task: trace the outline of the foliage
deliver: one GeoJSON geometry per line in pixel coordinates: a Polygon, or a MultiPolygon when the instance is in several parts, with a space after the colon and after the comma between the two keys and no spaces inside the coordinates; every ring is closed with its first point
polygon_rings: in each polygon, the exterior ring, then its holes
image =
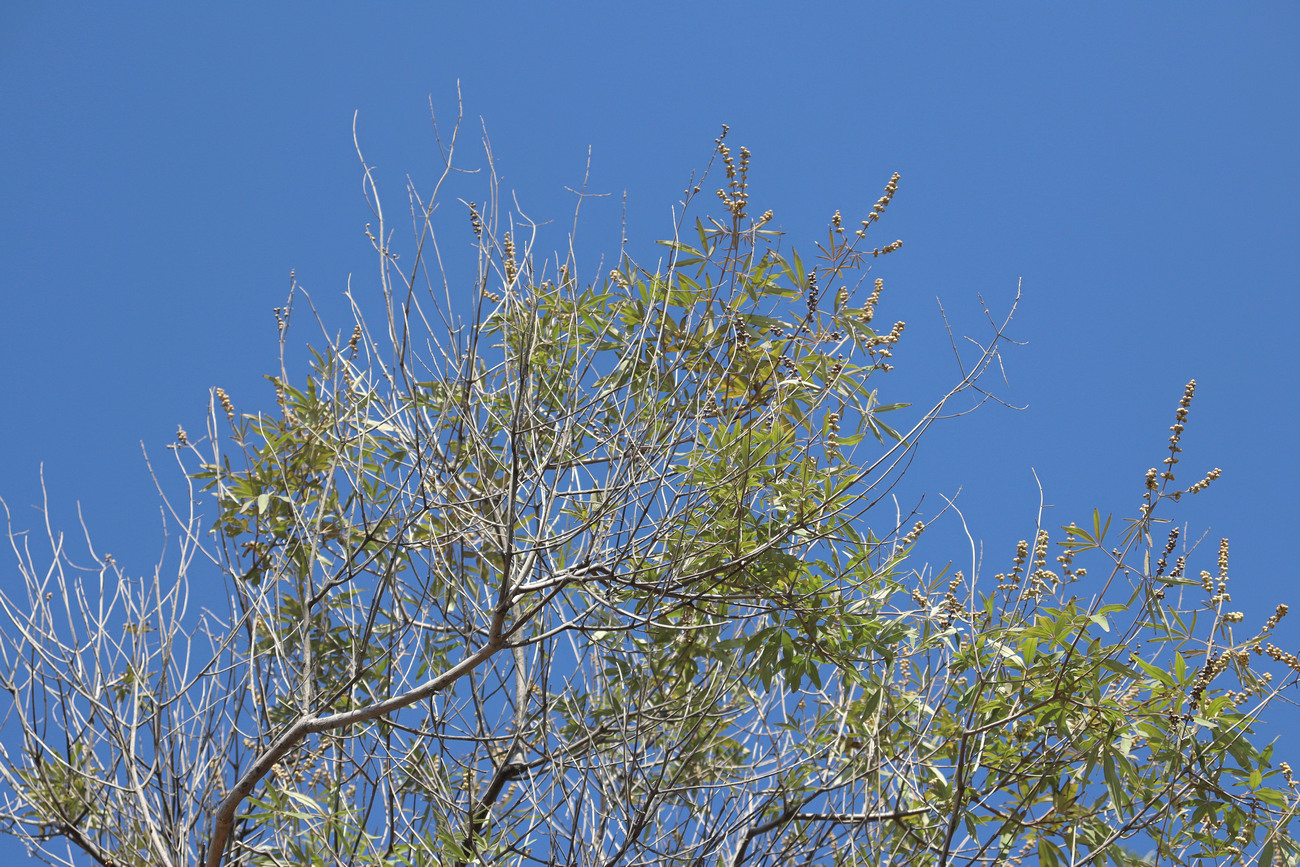
{"type": "MultiPolygon", "coordinates": [[[[1297,863],[1288,827],[1297,799],[1290,770],[1254,732],[1262,709],[1296,680],[1297,660],[1267,642],[1285,606],[1246,638],[1234,637],[1225,540],[1215,569],[1195,577],[1176,530],[1157,542],[1163,512],[1219,475],[1181,489],[1173,476],[1194,383],[1181,400],[1163,472],[1151,471],[1138,515],[1118,526],[1099,514],[1020,544],[1007,572],[989,577],[911,565],[924,522],[875,508],[897,482],[918,440],[959,393],[987,399],[978,380],[999,358],[1007,318],[962,366],[956,385],[901,433],[889,420],[908,406],[877,395],[904,326],[877,327],[884,283],[866,267],[901,246],[868,241],[898,186],[896,174],[859,229],[846,229],[837,211],[813,261],[783,248],[769,212],[750,218],[747,150],[733,157],[723,131],[714,154],[725,176],[722,219],[683,216],[658,268],[623,259],[600,280],[580,280],[575,258],[539,259],[536,226],[490,203],[444,233],[473,238],[477,302],[467,323],[454,317],[449,276],[431,273],[435,206],[411,191],[416,256],[402,269],[373,182],[368,187],[386,316],[377,329],[360,312],[348,340],[324,340],[305,377],[273,376],[279,411],[239,416],[223,390],[214,391],[209,436],[177,445],[193,485],[190,508],[172,512],[180,529],[177,571],[139,580],[102,555],[88,571],[74,566],[56,533],[47,565],[11,530],[28,597],[0,597],[8,617],[3,684],[12,702],[4,820],[51,863],[148,864],[728,864],[829,863],[982,864],[1297,863]],[[230,611],[193,614],[188,581],[218,569],[230,611]]],[[[307,294],[296,288],[278,315],[282,347],[307,294]]],[[[689,190],[681,214],[693,214],[703,178],[689,190]]]]}

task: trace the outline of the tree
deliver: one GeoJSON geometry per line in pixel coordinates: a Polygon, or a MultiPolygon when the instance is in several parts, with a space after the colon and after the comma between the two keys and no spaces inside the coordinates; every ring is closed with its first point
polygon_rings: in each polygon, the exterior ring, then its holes
{"type": "MultiPolygon", "coordinates": [[[[730,151],[723,129],[708,169],[721,165],[720,218],[694,216],[710,170],[689,187],[659,268],[624,259],[599,279],[580,279],[576,256],[539,257],[536,225],[497,206],[495,173],[488,202],[436,234],[433,203],[411,190],[415,256],[403,268],[368,168],[366,174],[385,315],[376,327],[354,298],[351,336],[323,339],[305,376],[274,375],[278,411],[240,416],[223,389],[214,389],[207,437],[175,445],[191,485],[188,503],[169,508],[178,528],[174,570],[139,579],[105,555],[80,569],[55,531],[45,556],[10,526],[27,598],[5,597],[3,689],[12,697],[3,822],[48,862],[110,865],[903,863],[910,864],[1297,863],[1288,827],[1298,801],[1290,767],[1253,733],[1262,710],[1296,679],[1300,661],[1267,641],[1286,608],[1236,636],[1245,615],[1229,609],[1227,540],[1208,570],[1175,529],[1158,536],[1165,512],[1218,477],[1217,469],[1186,488],[1174,476],[1195,383],[1181,397],[1162,469],[1148,472],[1140,510],[1117,525],[1097,512],[1058,530],[1040,525],[993,577],[913,565],[923,520],[880,508],[930,425],[961,396],[990,399],[979,381],[1000,356],[1010,311],[962,364],[957,383],[903,432],[886,421],[903,406],[877,396],[905,325],[878,326],[884,283],[866,268],[901,245],[870,240],[899,183],[895,174],[858,229],[835,215],[811,262],[784,248],[770,211],[751,217],[748,150],[730,151]],[[431,249],[473,241],[477,301],[463,322],[431,249]],[[229,610],[196,612],[189,581],[218,571],[229,610]]],[[[283,360],[291,318],[310,298],[296,286],[278,316],[283,360]]],[[[456,134],[444,145],[444,181],[452,174],[456,134]]]]}

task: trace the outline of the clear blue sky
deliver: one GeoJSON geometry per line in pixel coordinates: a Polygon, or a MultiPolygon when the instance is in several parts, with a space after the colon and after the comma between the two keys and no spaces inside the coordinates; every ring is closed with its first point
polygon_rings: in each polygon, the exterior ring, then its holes
{"type": "MultiPolygon", "coordinates": [[[[41,463],[57,523],[74,532],[78,501],[97,542],[134,571],[149,572],[160,542],[158,501],[140,455],[141,440],[162,466],[177,425],[200,431],[209,387],[222,384],[243,410],[269,406],[276,349],[271,308],[284,301],[290,268],[319,300],[375,290],[351,119],[391,205],[400,210],[406,173],[427,186],[437,166],[428,105],[450,120],[460,80],[472,145],[483,118],[505,183],[532,216],[567,222],[590,148],[593,190],[615,194],[593,205],[583,225],[591,251],[616,238],[624,191],[632,252],[650,256],[691,170],[704,165],[721,122],[754,153],[753,206],[772,209],[795,245],[809,250],[833,211],[864,214],[894,170],[901,188],[879,230],[906,245],[878,267],[887,284],[882,316],[909,322],[884,399],[925,402],[954,371],[934,299],[941,298],[960,332],[979,333],[978,295],[1002,311],[1023,279],[1024,298],[1000,394],[1025,412],[991,407],[941,428],[919,454],[914,488],[959,498],[994,573],[1032,531],[1041,477],[1053,527],[1101,511],[1134,514],[1145,468],[1158,464],[1184,381],[1198,379],[1180,481],[1219,465],[1224,479],[1177,516],[1210,535],[1206,565],[1221,534],[1233,539],[1233,601],[1254,625],[1296,594],[1298,315],[1296,239],[1300,234],[1300,6],[1291,3],[647,4],[128,4],[5,4],[0,14],[0,298],[0,490],[20,526],[36,526],[41,463]]],[[[1300,712],[1278,710],[1270,734],[1300,735],[1300,712]]],[[[1300,651],[1300,630],[1285,621],[1281,638],[1300,651]]],[[[931,544],[931,559],[966,556],[931,544]]]]}

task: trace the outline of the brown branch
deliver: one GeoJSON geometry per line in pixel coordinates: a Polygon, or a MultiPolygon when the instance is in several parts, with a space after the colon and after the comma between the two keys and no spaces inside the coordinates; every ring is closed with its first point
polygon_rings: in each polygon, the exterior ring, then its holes
{"type": "Polygon", "coordinates": [[[323,717],[303,716],[287,729],[240,777],[218,806],[212,839],[205,863],[206,867],[221,867],[237,809],[257,785],[287,753],[308,736],[373,720],[422,700],[444,690],[505,646],[502,630],[505,611],[498,611],[491,632],[493,637],[481,648],[439,676],[412,690],[368,706],[323,717]]]}

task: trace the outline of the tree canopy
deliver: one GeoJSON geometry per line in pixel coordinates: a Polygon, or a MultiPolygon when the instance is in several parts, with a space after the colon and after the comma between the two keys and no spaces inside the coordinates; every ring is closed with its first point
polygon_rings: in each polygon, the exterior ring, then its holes
{"type": "MultiPolygon", "coordinates": [[[[871,269],[902,246],[876,237],[900,179],[893,174],[875,205],[831,222],[803,257],[749,200],[750,152],[729,147],[724,126],[707,169],[692,181],[657,265],[622,254],[607,273],[585,274],[576,254],[542,255],[536,224],[501,207],[494,173],[482,205],[410,194],[413,233],[405,260],[366,168],[382,317],[349,295],[355,320],[337,336],[326,326],[302,374],[287,359],[273,377],[277,410],[242,414],[217,387],[204,437],[179,432],[175,452],[192,487],[187,502],[169,501],[175,551],[153,575],[139,576],[91,548],[87,567],[53,529],[43,554],[11,523],[10,537],[27,594],[1,596],[7,713],[0,819],[48,862],[112,865],[439,864],[687,865],[706,864],[1295,864],[1296,781],[1256,730],[1262,711],[1296,681],[1300,660],[1268,640],[1286,608],[1251,617],[1232,609],[1227,539],[1210,552],[1186,543],[1171,518],[1180,498],[1203,492],[1220,473],[1183,474],[1178,463],[1196,383],[1188,382],[1157,466],[1138,484],[1139,508],[1113,518],[1095,510],[1060,528],[1037,524],[989,576],[920,561],[928,515],[896,508],[890,496],[927,429],[959,398],[991,399],[982,377],[1000,362],[1014,303],[973,340],[950,390],[917,408],[890,395],[887,383],[905,323],[889,321],[886,282],[871,269]],[[190,586],[220,576],[222,609],[190,586]],[[441,262],[466,255],[472,286],[441,262]]],[[[296,285],[278,317],[282,354],[311,299],[296,285]]],[[[455,169],[455,134],[440,144],[447,179],[455,169]]]]}

